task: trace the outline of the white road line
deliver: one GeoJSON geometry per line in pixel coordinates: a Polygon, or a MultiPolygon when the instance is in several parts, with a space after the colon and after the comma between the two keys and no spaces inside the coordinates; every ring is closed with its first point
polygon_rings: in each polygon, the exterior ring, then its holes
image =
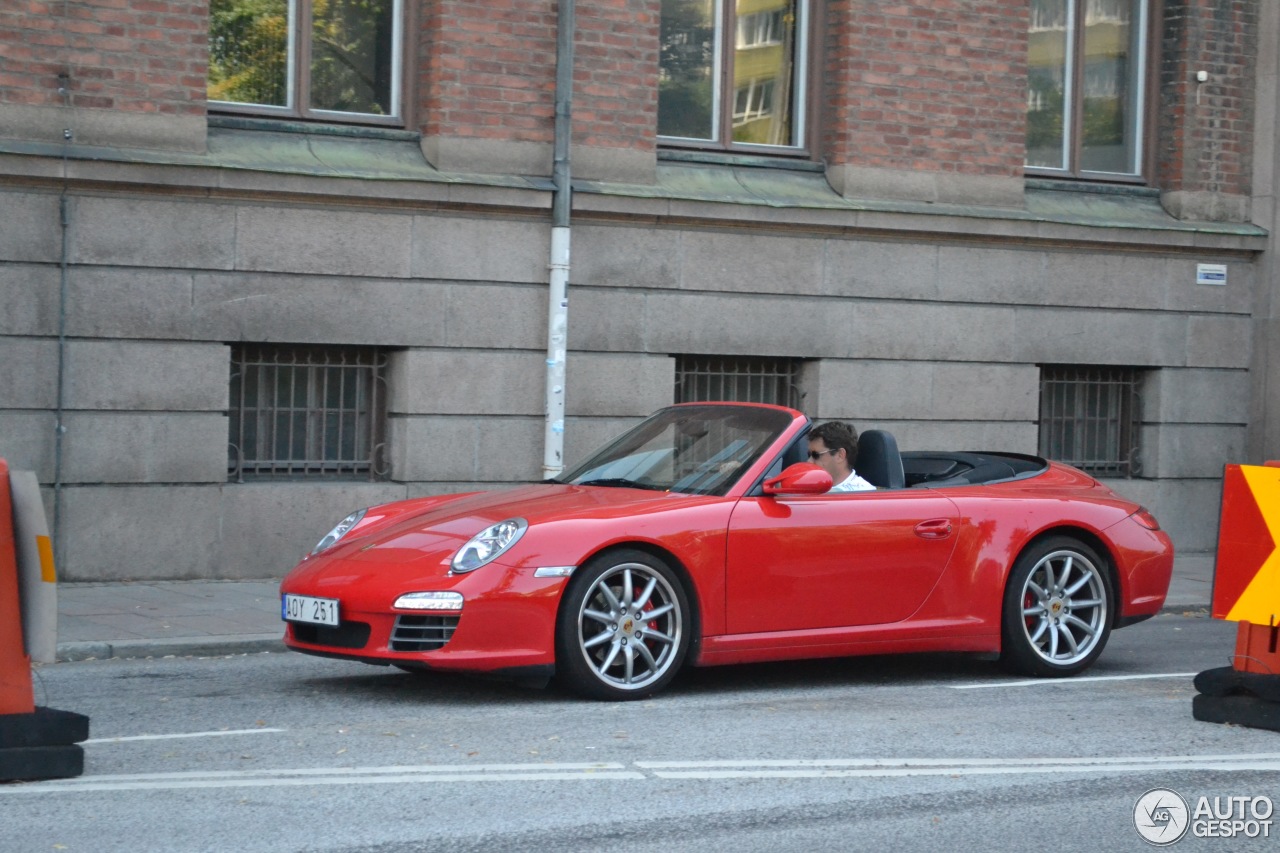
{"type": "Polygon", "coordinates": [[[312,768],[269,770],[186,772],[81,777],[0,787],[0,797],[11,794],[113,792],[117,791],[286,787],[332,785],[404,784],[460,782],[599,780],[603,779],[642,780],[647,777],[639,771],[625,769],[623,764],[593,764],[448,765],[357,768],[312,768]]]}
{"type": "Polygon", "coordinates": [[[717,760],[698,762],[637,761],[630,767],[617,763],[578,763],[340,767],[106,775],[0,786],[0,799],[7,795],[172,790],[392,784],[576,781],[678,779],[690,780],[831,778],[1092,773],[1168,772],[1173,770],[1280,771],[1280,753],[1159,756],[992,758],[879,758],[768,760],[717,760]]]}
{"type": "Polygon", "coordinates": [[[1065,678],[1050,678],[1000,682],[947,685],[949,688],[961,690],[1012,687],[1045,686],[1068,686],[1084,683],[1174,678],[1193,678],[1199,673],[1187,672],[1185,673],[1171,673],[1106,676],[1085,676],[1065,678]]]}
{"type": "Polygon", "coordinates": [[[188,733],[128,736],[109,738],[95,738],[82,741],[87,745],[97,745],[128,742],[179,739],[211,737],[266,733],[278,733],[287,731],[286,729],[276,728],[256,728],[244,730],[224,730],[188,733]]]}
{"type": "Polygon", "coordinates": [[[659,778],[685,779],[782,778],[878,778],[912,776],[955,776],[1066,773],[1165,772],[1174,770],[1271,771],[1280,770],[1280,753],[1267,754],[1130,757],[990,759],[844,759],[797,761],[636,762],[636,766],[649,771],[659,778]]]}

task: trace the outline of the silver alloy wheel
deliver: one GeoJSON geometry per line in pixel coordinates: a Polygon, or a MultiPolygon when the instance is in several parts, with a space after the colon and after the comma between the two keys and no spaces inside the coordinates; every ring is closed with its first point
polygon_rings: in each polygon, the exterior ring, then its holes
{"type": "Polygon", "coordinates": [[[684,617],[678,597],[668,580],[650,566],[635,562],[624,562],[610,568],[593,583],[583,598],[577,619],[578,647],[592,673],[603,683],[627,691],[643,689],[659,679],[673,666],[682,643],[684,617]]]}
{"type": "Polygon", "coordinates": [[[1060,549],[1043,556],[1029,572],[1021,594],[1023,630],[1032,650],[1045,662],[1058,666],[1068,666],[1085,659],[1106,636],[1107,612],[1107,587],[1099,567],[1085,555],[1075,550],[1060,549]]]}

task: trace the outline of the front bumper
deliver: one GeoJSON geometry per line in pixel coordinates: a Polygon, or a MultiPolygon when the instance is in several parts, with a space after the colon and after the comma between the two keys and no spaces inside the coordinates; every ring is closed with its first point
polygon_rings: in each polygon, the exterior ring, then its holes
{"type": "Polygon", "coordinates": [[[553,667],[555,659],[555,629],[557,609],[566,578],[535,578],[533,570],[513,569],[492,565],[468,575],[450,577],[447,581],[388,587],[377,592],[356,588],[344,591],[329,584],[313,585],[286,578],[280,592],[339,599],[340,624],[334,627],[286,621],[285,646],[300,652],[377,664],[395,664],[413,668],[484,672],[553,667]],[[428,611],[395,609],[392,604],[402,593],[432,589],[454,589],[465,596],[462,611],[428,611]]]}

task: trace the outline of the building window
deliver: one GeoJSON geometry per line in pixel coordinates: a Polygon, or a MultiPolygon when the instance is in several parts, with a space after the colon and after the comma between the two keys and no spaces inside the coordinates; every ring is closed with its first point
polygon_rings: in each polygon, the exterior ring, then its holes
{"type": "Polygon", "coordinates": [[[211,108],[303,119],[397,123],[401,114],[402,0],[211,0],[210,10],[208,98],[211,108]]]}
{"type": "Polygon", "coordinates": [[[805,147],[805,90],[809,57],[808,0],[661,0],[658,132],[665,144],[764,151],[805,147]]]}
{"type": "Polygon", "coordinates": [[[243,344],[232,346],[229,425],[229,478],[242,483],[245,478],[358,477],[377,479],[385,473],[379,462],[384,454],[386,353],[376,348],[243,344]]]}
{"type": "Polygon", "coordinates": [[[801,363],[798,359],[770,358],[720,357],[696,355],[676,355],[675,399],[677,403],[719,401],[769,403],[800,409],[802,399],[798,379],[801,363]]]}
{"type": "Polygon", "coordinates": [[[1132,368],[1044,365],[1041,369],[1040,394],[1039,453],[1044,457],[1065,462],[1096,476],[1126,478],[1139,475],[1138,446],[1141,372],[1132,368]]]}
{"type": "Polygon", "coordinates": [[[1144,122],[1149,58],[1148,37],[1149,0],[1032,0],[1029,34],[1026,163],[1029,172],[1098,179],[1135,178],[1142,174],[1144,122]]]}

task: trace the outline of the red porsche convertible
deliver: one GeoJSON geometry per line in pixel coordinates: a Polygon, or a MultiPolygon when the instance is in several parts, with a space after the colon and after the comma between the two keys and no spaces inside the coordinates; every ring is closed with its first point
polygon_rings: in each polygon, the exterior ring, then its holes
{"type": "Polygon", "coordinates": [[[878,489],[830,494],[831,476],[808,459],[808,417],[777,406],[709,403],[679,405],[660,410],[558,480],[501,491],[428,497],[362,509],[341,521],[281,583],[285,641],[292,650],[408,669],[462,670],[542,680],[554,676],[582,695],[611,700],[647,697],[667,685],[681,667],[833,656],[932,651],[996,652],[1010,669],[1033,676],[1069,676],[1093,664],[1113,630],[1157,614],[1171,578],[1173,546],[1152,515],[1071,466],[1013,453],[900,452],[890,433],[867,429],[860,438],[856,470],[878,489]]]}

